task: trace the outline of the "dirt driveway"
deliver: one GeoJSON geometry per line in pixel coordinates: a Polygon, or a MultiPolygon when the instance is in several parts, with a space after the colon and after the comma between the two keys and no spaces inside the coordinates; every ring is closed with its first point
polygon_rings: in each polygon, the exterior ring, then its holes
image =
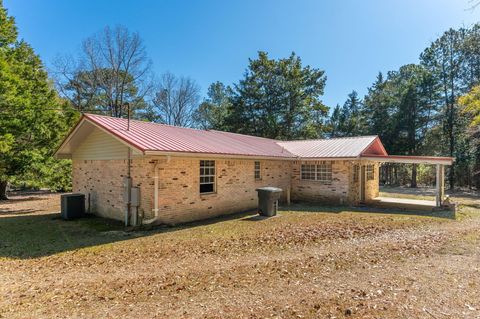
{"type": "Polygon", "coordinates": [[[279,217],[261,220],[250,214],[236,215],[227,218],[173,228],[163,228],[150,231],[124,233],[119,223],[92,218],[71,222],[58,220],[58,195],[44,194],[15,197],[12,203],[0,203],[0,318],[267,318],[480,318],[480,203],[475,197],[456,198],[463,204],[455,219],[449,214],[441,213],[430,216],[326,207],[294,205],[281,212],[279,217]]]}

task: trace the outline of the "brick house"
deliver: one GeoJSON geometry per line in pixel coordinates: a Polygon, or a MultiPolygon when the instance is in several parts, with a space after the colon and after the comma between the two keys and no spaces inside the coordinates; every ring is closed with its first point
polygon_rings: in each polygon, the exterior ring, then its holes
{"type": "Polygon", "coordinates": [[[208,131],[137,121],[88,114],[84,114],[56,151],[56,157],[73,159],[73,191],[85,194],[88,200],[87,206],[89,210],[101,216],[125,221],[129,223],[155,223],[174,224],[203,219],[220,215],[255,209],[257,205],[256,187],[275,186],[283,189],[282,202],[305,201],[344,205],[352,205],[371,200],[379,195],[379,163],[386,161],[427,161],[442,166],[451,163],[452,158],[428,157],[430,158],[389,156],[377,136],[295,141],[283,141],[212,130],[208,131]],[[133,207],[128,207],[129,198],[126,189],[134,188],[137,200],[133,207]]]}

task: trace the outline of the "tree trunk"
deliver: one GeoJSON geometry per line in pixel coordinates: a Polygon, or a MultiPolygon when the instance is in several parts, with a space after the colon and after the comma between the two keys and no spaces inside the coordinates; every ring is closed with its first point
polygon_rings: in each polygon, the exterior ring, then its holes
{"type": "Polygon", "coordinates": [[[412,167],[411,182],[410,187],[413,188],[417,188],[417,164],[413,164],[412,167]]]}
{"type": "Polygon", "coordinates": [[[7,194],[6,194],[8,182],[6,181],[1,181],[0,179],[0,200],[8,200],[7,194]]]}

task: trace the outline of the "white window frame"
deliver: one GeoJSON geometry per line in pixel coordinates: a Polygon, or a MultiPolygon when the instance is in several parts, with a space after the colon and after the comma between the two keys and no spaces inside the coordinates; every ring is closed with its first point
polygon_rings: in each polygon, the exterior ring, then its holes
{"type": "Polygon", "coordinates": [[[305,163],[307,164],[301,164],[301,170],[300,174],[301,180],[305,180],[314,181],[325,183],[331,183],[333,179],[332,166],[332,161],[325,161],[319,163],[311,164],[305,163]]]}
{"type": "Polygon", "coordinates": [[[254,161],[254,179],[257,180],[257,181],[262,179],[261,168],[261,162],[259,161],[254,161]]]}
{"type": "Polygon", "coordinates": [[[199,190],[200,194],[211,194],[216,192],[216,165],[215,160],[200,160],[199,164],[200,170],[199,181],[200,185],[199,190]],[[203,191],[202,193],[202,185],[212,185],[212,190],[210,191],[203,191]]]}
{"type": "Polygon", "coordinates": [[[301,180],[308,180],[315,181],[316,179],[316,165],[314,164],[301,164],[301,180]]]}
{"type": "Polygon", "coordinates": [[[317,166],[317,181],[323,182],[325,183],[329,183],[331,182],[333,178],[332,169],[332,162],[330,161],[326,161],[319,164],[317,166]]]}

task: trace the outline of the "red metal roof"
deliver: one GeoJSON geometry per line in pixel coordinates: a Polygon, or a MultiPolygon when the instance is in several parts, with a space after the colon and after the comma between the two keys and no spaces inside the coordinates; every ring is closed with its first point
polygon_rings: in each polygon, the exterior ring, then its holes
{"type": "Polygon", "coordinates": [[[362,136],[360,137],[350,137],[326,139],[292,141],[277,142],[282,146],[287,150],[296,156],[302,158],[349,158],[358,157],[374,143],[379,140],[377,136],[362,136]]]}
{"type": "MultiPolygon", "coordinates": [[[[130,129],[127,131],[127,120],[119,118],[89,114],[85,114],[77,126],[83,121],[87,121],[93,124],[144,153],[155,152],[167,153],[171,152],[246,156],[263,157],[315,159],[338,158],[364,158],[384,160],[389,159],[397,159],[401,156],[388,156],[378,136],[369,136],[293,141],[282,141],[240,134],[210,130],[201,130],[133,120],[130,121],[130,129]]],[[[63,151],[64,145],[69,143],[69,138],[77,134],[75,128],[66,138],[55,154],[67,155],[72,151],[71,146],[63,151]]],[[[425,160],[451,160],[451,158],[421,157],[425,160]]]]}
{"type": "Polygon", "coordinates": [[[127,120],[125,119],[89,114],[85,114],[84,117],[124,141],[144,152],[152,151],[173,152],[201,153],[269,157],[282,157],[291,158],[295,156],[290,153],[271,139],[217,131],[209,130],[201,130],[133,120],[130,121],[130,129],[127,131],[127,120]]]}

